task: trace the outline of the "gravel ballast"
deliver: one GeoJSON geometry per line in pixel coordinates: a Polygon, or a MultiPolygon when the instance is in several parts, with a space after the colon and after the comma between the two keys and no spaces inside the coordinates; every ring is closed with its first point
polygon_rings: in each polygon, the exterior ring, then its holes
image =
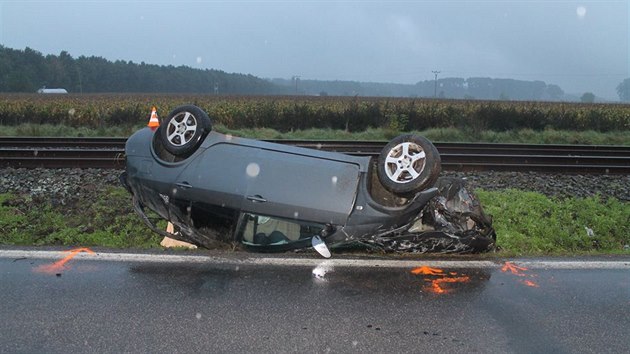
{"type": "MultiPolygon", "coordinates": [[[[630,201],[630,175],[584,175],[507,172],[471,172],[465,173],[445,171],[440,175],[445,176],[466,178],[471,189],[480,188],[489,191],[498,191],[512,188],[521,190],[538,192],[551,197],[585,197],[600,195],[604,200],[613,197],[625,202],[630,201]]],[[[105,186],[121,186],[118,178],[123,170],[94,169],[24,169],[2,168],[0,172],[0,193],[17,192],[41,196],[46,195],[56,199],[64,199],[79,196],[83,193],[93,193],[105,186]]]]}

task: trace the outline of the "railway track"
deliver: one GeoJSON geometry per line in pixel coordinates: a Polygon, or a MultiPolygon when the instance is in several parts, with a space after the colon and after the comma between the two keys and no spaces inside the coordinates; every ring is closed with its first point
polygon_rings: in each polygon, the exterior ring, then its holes
{"type": "MultiPolygon", "coordinates": [[[[530,171],[564,173],[624,174],[630,174],[630,146],[547,145],[477,143],[434,143],[440,152],[443,170],[470,171],[494,170],[499,171],[530,171]]],[[[0,137],[0,167],[27,168],[124,168],[124,150],[125,138],[50,138],[28,137],[0,137]]],[[[273,142],[328,151],[335,151],[354,155],[377,156],[386,142],[370,141],[323,141],[301,140],[267,140],[273,142]]]]}

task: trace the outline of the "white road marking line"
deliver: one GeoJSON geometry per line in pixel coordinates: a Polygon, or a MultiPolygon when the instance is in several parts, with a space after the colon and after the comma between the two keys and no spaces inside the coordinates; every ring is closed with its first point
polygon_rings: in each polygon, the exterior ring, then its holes
{"type": "MultiPolygon", "coordinates": [[[[473,268],[477,269],[502,267],[506,261],[531,269],[630,269],[630,259],[623,261],[579,260],[572,261],[560,260],[536,260],[502,259],[481,261],[477,260],[466,261],[454,260],[393,260],[371,259],[352,259],[334,258],[330,259],[312,258],[246,257],[239,255],[225,257],[209,255],[168,255],[133,253],[118,253],[98,252],[94,254],[81,253],[76,255],[73,259],[82,260],[132,262],[159,263],[196,263],[252,265],[289,266],[317,266],[325,262],[327,266],[342,267],[353,267],[412,268],[424,265],[429,267],[446,268],[473,268]]],[[[0,258],[55,259],[61,259],[68,255],[68,252],[58,251],[0,250],[0,251],[0,258]]]]}

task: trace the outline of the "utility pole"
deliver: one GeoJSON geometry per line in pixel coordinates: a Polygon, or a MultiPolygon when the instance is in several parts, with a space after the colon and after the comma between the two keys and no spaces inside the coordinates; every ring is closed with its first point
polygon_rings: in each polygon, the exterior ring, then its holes
{"type": "Polygon", "coordinates": [[[432,71],[432,72],[435,76],[435,78],[434,83],[435,81],[434,88],[434,97],[437,97],[437,80],[438,74],[442,71],[432,71]]]}
{"type": "Polygon", "coordinates": [[[293,75],[293,79],[295,82],[295,93],[297,96],[298,92],[298,82],[300,78],[300,76],[296,76],[298,75],[294,76],[293,75]]]}

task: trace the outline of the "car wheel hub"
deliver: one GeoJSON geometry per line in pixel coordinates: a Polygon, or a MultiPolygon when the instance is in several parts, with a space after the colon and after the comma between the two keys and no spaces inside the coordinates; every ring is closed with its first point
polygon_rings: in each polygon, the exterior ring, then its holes
{"type": "Polygon", "coordinates": [[[397,183],[408,183],[418,178],[424,169],[426,155],[422,148],[418,145],[410,142],[405,142],[394,147],[387,156],[385,168],[387,176],[393,181],[397,183]]]}
{"type": "Polygon", "coordinates": [[[398,161],[398,167],[402,169],[406,169],[410,167],[411,163],[411,160],[409,156],[405,157],[405,158],[398,161]]]}
{"type": "Polygon", "coordinates": [[[168,129],[168,141],[172,144],[176,146],[180,146],[184,145],[192,140],[195,134],[197,128],[197,124],[196,120],[194,116],[188,112],[185,112],[185,114],[176,116],[169,122],[168,129]]]}

